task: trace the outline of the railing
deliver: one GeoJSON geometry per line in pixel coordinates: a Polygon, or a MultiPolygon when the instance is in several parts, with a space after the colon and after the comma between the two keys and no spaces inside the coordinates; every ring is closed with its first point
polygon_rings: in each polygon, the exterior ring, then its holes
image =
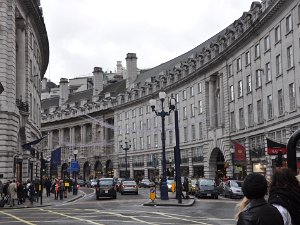
{"type": "Polygon", "coordinates": [[[189,159],[187,158],[182,158],[181,161],[181,163],[188,163],[189,159]]]}
{"type": "Polygon", "coordinates": [[[192,158],[192,161],[195,162],[203,162],[204,161],[204,157],[202,156],[196,156],[192,158]]]}
{"type": "Polygon", "coordinates": [[[20,99],[16,99],[16,105],[20,111],[28,113],[29,111],[29,106],[28,102],[24,102],[20,99]]]}
{"type": "MultiPolygon", "coordinates": [[[[126,163],[120,163],[119,166],[121,168],[125,168],[126,167],[126,163]]],[[[128,162],[127,165],[128,169],[130,166],[130,164],[128,162]]]]}
{"type": "Polygon", "coordinates": [[[138,167],[143,167],[144,166],[144,162],[135,162],[134,161],[133,166],[138,167]]]}

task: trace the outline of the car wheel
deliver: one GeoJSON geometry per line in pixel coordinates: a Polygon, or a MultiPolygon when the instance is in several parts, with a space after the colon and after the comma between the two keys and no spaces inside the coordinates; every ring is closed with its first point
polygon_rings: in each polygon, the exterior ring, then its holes
{"type": "Polygon", "coordinates": [[[136,192],[136,195],[138,195],[138,192],[136,192]]]}
{"type": "Polygon", "coordinates": [[[99,198],[100,197],[96,196],[96,200],[99,200],[99,198]]]}
{"type": "Polygon", "coordinates": [[[122,195],[125,193],[121,192],[121,196],[122,195]]]}

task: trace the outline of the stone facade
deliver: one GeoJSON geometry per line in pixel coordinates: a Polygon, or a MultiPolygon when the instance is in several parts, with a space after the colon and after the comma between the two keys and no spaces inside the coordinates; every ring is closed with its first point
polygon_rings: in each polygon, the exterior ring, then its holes
{"type": "MultiPolygon", "coordinates": [[[[72,142],[63,142],[60,135],[55,140],[49,136],[49,142],[57,140],[56,146],[66,145],[63,155],[66,164],[72,148],[80,148],[80,174],[82,178],[106,175],[125,177],[125,152],[120,146],[127,140],[130,144],[127,167],[131,177],[138,179],[145,177],[153,179],[162,173],[161,158],[161,118],[156,116],[151,110],[149,100],[153,98],[157,99],[160,91],[166,92],[168,97],[164,103],[167,111],[168,99],[172,96],[176,98],[179,115],[181,162],[182,175],[192,177],[204,177],[228,176],[241,179],[249,172],[259,172],[269,177],[272,173],[275,157],[267,154],[266,141],[267,137],[286,144],[289,137],[299,126],[300,122],[299,112],[300,108],[299,87],[300,83],[299,72],[299,34],[300,10],[299,1],[276,0],[272,1],[253,2],[249,10],[227,28],[190,51],[156,67],[136,74],[136,55],[129,52],[125,60],[134,59],[131,63],[127,61],[126,84],[124,89],[115,89],[122,81],[104,86],[102,92],[95,96],[91,89],[81,93],[87,97],[70,100],[63,111],[57,104],[56,112],[43,115],[42,122],[42,131],[60,134],[63,129],[68,130],[66,138],[72,142]],[[245,148],[246,161],[233,160],[237,153],[234,148],[235,141],[245,148]],[[91,132],[86,132],[88,126],[91,132]]],[[[173,176],[174,165],[174,156],[173,149],[175,144],[174,115],[172,111],[170,116],[166,117],[166,147],[168,176],[173,176]]],[[[47,146],[49,151],[54,150],[50,142],[47,146]]],[[[57,175],[61,175],[63,170],[60,168],[57,175]]]]}
{"type": "MultiPolygon", "coordinates": [[[[40,138],[42,134],[40,130],[41,124],[41,117],[39,113],[41,109],[40,96],[40,84],[44,74],[48,65],[49,53],[49,48],[47,34],[39,1],[27,0],[0,0],[1,9],[0,22],[0,81],[4,88],[0,96],[0,115],[1,119],[0,124],[0,179],[4,181],[11,179],[16,179],[22,181],[36,177],[39,164],[37,157],[36,151],[29,152],[22,149],[22,145],[40,138]]],[[[37,151],[41,151],[42,147],[39,145],[35,146],[37,151]]]]}

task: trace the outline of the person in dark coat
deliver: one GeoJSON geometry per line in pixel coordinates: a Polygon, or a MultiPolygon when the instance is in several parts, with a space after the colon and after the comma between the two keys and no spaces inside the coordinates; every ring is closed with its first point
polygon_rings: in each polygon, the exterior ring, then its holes
{"type": "Polygon", "coordinates": [[[264,176],[258,173],[252,173],[245,178],[242,188],[243,193],[248,200],[247,204],[243,210],[243,211],[239,213],[238,218],[237,225],[283,225],[283,220],[279,211],[275,207],[270,204],[268,204],[264,198],[267,192],[267,182],[264,176]]]}
{"type": "Polygon", "coordinates": [[[50,179],[48,177],[45,181],[46,195],[48,197],[50,197],[50,193],[52,184],[50,179]]]}
{"type": "Polygon", "coordinates": [[[18,201],[17,204],[20,205],[18,204],[23,204],[24,200],[24,193],[23,188],[24,190],[23,184],[21,182],[17,182],[17,197],[18,201]]]}
{"type": "Polygon", "coordinates": [[[300,186],[298,181],[295,175],[297,175],[293,171],[287,168],[278,168],[274,173],[271,179],[268,202],[276,207],[280,212],[282,216],[284,221],[284,225],[300,225],[300,186]]]}

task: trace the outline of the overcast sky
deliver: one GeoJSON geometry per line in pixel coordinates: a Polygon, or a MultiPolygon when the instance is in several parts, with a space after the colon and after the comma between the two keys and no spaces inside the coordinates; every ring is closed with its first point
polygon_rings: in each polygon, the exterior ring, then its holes
{"type": "Polygon", "coordinates": [[[156,66],[184,53],[200,44],[231,24],[242,15],[244,11],[249,11],[252,0],[137,0],[41,0],[50,48],[50,56],[48,68],[45,77],[58,84],[60,78],[72,78],[91,74],[95,66],[102,67],[104,71],[116,71],[116,61],[122,61],[123,66],[126,66],[125,58],[127,53],[136,53],[138,58],[138,68],[142,69],[156,66]]]}

